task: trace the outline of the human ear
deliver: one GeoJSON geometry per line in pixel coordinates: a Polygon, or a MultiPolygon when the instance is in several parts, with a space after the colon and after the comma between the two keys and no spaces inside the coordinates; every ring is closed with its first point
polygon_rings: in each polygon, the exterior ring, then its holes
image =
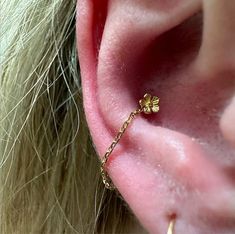
{"type": "MultiPolygon", "coordinates": [[[[138,100],[147,92],[160,97],[160,112],[152,116],[139,115],[128,129],[117,147],[113,152],[107,166],[107,170],[115,185],[145,228],[151,233],[165,233],[170,219],[174,214],[177,219],[176,227],[177,233],[222,233],[234,219],[234,193],[231,179],[226,176],[221,165],[221,158],[217,157],[219,151],[214,150],[210,145],[218,128],[218,119],[211,111],[218,112],[224,108],[224,103],[232,95],[231,78],[224,82],[207,79],[199,80],[200,61],[197,56],[203,42],[201,37],[202,19],[200,1],[195,0],[191,1],[184,0],[178,1],[126,1],[122,0],[102,1],[80,1],[78,3],[77,30],[78,50],[82,81],[84,104],[87,120],[98,154],[102,157],[120,127],[132,110],[138,108],[138,100]],[[208,95],[208,91],[216,91],[219,87],[227,91],[222,96],[208,95]],[[209,144],[208,148],[202,147],[209,144]],[[218,187],[221,191],[218,195],[218,187]]],[[[219,136],[219,142],[223,138],[219,136]]],[[[233,159],[229,158],[228,163],[233,159]]]]}

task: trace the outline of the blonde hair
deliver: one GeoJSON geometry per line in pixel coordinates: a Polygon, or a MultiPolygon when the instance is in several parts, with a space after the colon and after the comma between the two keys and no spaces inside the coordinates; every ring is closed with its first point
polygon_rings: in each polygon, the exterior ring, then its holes
{"type": "Polygon", "coordinates": [[[65,233],[129,233],[133,226],[140,230],[134,217],[116,193],[105,191],[100,179],[98,159],[93,148],[86,124],[82,107],[81,87],[79,73],[79,67],[76,53],[75,34],[75,9],[76,1],[58,0],[49,1],[45,0],[0,0],[0,6],[1,12],[0,43],[0,232],[4,234],[19,233],[19,234],[36,233],[54,234],[65,233]]]}

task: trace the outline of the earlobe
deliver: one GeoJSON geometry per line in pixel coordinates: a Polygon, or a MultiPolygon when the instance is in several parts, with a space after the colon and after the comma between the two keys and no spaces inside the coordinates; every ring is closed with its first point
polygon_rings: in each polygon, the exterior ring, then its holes
{"type": "MultiPolygon", "coordinates": [[[[229,216],[233,211],[229,206],[232,199],[222,195],[218,197],[214,196],[218,187],[229,190],[230,185],[210,155],[192,138],[193,134],[201,136],[200,127],[202,123],[203,115],[202,110],[199,115],[196,111],[206,108],[203,104],[192,110],[192,106],[198,106],[197,96],[192,95],[200,88],[198,84],[193,87],[187,84],[189,72],[188,65],[194,57],[196,45],[186,50],[184,44],[180,43],[183,37],[178,38],[185,29],[196,22],[182,23],[200,10],[200,1],[177,1],[169,7],[167,1],[113,1],[103,1],[100,6],[93,1],[80,1],[78,5],[77,30],[78,50],[81,72],[85,112],[92,137],[100,157],[102,157],[130,112],[138,108],[138,100],[147,92],[159,96],[161,100],[161,111],[155,116],[140,115],[130,126],[110,157],[107,170],[115,185],[146,229],[151,233],[165,233],[170,219],[175,214],[177,219],[176,226],[177,233],[185,233],[185,226],[193,233],[199,233],[200,227],[205,225],[202,220],[210,220],[211,216],[220,217],[222,211],[224,216],[229,216]],[[216,199],[216,207],[211,205],[216,199]],[[202,206],[206,211],[201,213],[202,206]],[[98,32],[93,30],[99,28],[98,32]]],[[[209,225],[207,233],[212,233],[213,225],[209,225]]]]}

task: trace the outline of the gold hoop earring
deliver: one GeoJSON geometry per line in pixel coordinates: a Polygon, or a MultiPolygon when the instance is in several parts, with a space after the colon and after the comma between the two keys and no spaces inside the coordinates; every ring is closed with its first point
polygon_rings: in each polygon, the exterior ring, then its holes
{"type": "Polygon", "coordinates": [[[167,232],[167,234],[174,234],[174,228],[175,222],[175,218],[172,218],[170,221],[167,232]]]}
{"type": "Polygon", "coordinates": [[[135,117],[141,113],[147,114],[156,113],[159,111],[159,98],[156,96],[151,96],[150,94],[146,93],[142,99],[138,101],[140,106],[137,110],[132,111],[127,119],[123,124],[109,147],[102,158],[101,163],[100,171],[101,171],[102,180],[104,184],[107,189],[113,190],[116,188],[115,187],[112,182],[108,175],[105,167],[108,160],[111,154],[125,132],[129,125],[135,117]]]}

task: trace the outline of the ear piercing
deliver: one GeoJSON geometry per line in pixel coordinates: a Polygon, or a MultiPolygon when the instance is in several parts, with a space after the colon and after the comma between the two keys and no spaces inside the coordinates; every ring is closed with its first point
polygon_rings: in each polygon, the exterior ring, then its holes
{"type": "Polygon", "coordinates": [[[143,98],[139,101],[140,108],[137,109],[131,112],[129,116],[125,122],[124,122],[116,136],[107,150],[103,157],[101,161],[101,169],[100,167],[102,179],[104,184],[107,189],[114,190],[115,188],[110,178],[109,177],[105,168],[107,162],[116,145],[117,145],[129,125],[135,117],[141,113],[148,114],[155,113],[159,111],[159,98],[156,96],[151,96],[150,94],[146,93],[143,98]]]}

